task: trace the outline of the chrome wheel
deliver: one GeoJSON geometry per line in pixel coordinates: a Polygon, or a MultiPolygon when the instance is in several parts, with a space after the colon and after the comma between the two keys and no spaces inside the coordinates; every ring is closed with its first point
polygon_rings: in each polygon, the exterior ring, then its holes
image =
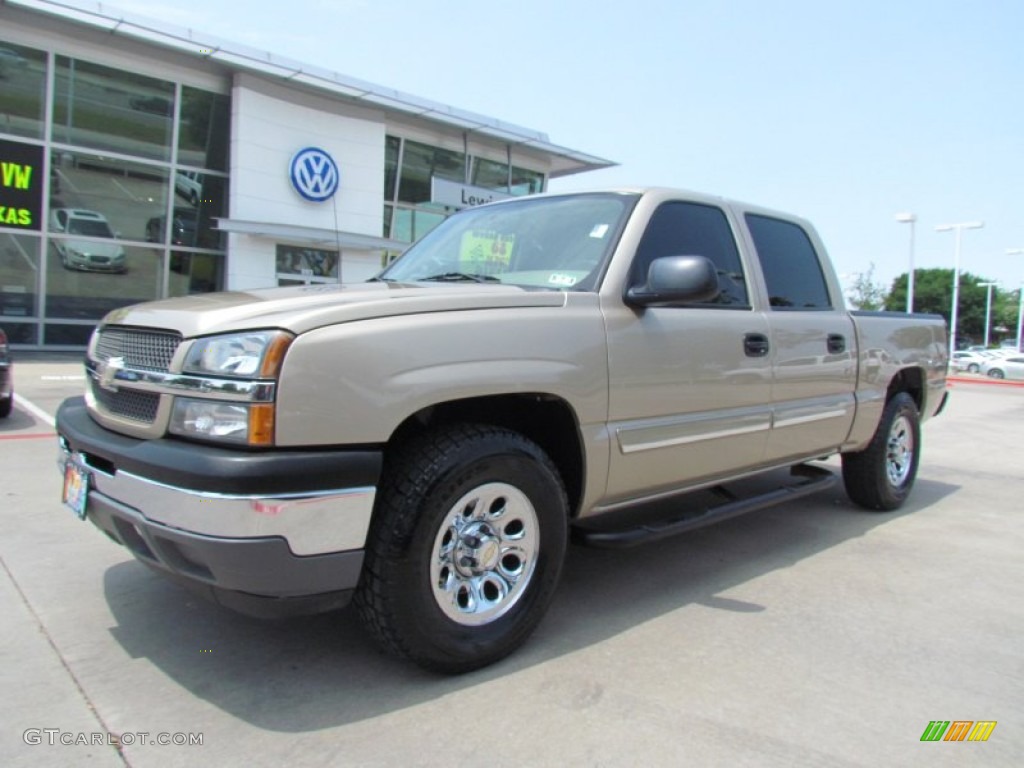
{"type": "Polygon", "coordinates": [[[890,484],[894,487],[899,487],[905,483],[911,472],[914,454],[914,429],[907,416],[900,416],[892,422],[887,441],[886,458],[886,473],[890,484]]]}
{"type": "Polygon", "coordinates": [[[447,513],[435,538],[430,573],[434,599],[447,617],[461,625],[474,626],[486,624],[504,615],[521,597],[529,584],[537,563],[539,548],[539,525],[536,511],[527,496],[514,486],[494,481],[475,488],[460,498],[447,513]]]}

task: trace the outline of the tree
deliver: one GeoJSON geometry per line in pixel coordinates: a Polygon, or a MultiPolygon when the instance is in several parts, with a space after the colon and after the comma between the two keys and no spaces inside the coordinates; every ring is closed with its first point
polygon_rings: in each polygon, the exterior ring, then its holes
{"type": "MultiPolygon", "coordinates": [[[[977,285],[988,280],[962,271],[960,280],[957,336],[959,340],[980,343],[984,338],[984,331],[987,297],[987,288],[977,285]]],[[[938,314],[944,317],[948,325],[950,321],[953,283],[953,269],[916,269],[915,273],[914,312],[938,314]]],[[[907,293],[907,273],[896,277],[886,300],[886,309],[898,311],[905,310],[907,293]]],[[[993,309],[993,325],[997,325],[997,314],[993,309]]],[[[994,295],[993,306],[997,306],[994,295]]]]}
{"type": "Polygon", "coordinates": [[[858,273],[847,294],[847,299],[852,307],[862,310],[878,310],[886,305],[886,296],[883,284],[874,282],[874,272],[875,266],[872,262],[866,272],[858,273]]]}
{"type": "Polygon", "coordinates": [[[993,300],[993,332],[1002,338],[1016,338],[1021,293],[1019,289],[1015,291],[1002,291],[997,288],[993,300]]]}

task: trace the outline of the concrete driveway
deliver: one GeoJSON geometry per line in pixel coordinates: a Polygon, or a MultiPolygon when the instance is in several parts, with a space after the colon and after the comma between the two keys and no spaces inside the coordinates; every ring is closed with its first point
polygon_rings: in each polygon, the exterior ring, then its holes
{"type": "Polygon", "coordinates": [[[51,417],[62,398],[82,391],[81,366],[70,358],[25,354],[16,361],[16,413],[0,424],[2,666],[0,670],[0,764],[126,766],[716,766],[1020,766],[1024,749],[1024,388],[957,382],[947,412],[925,426],[923,460],[912,502],[896,514],[872,514],[853,507],[839,489],[626,552],[571,548],[562,585],[550,614],[525,648],[497,666],[459,678],[436,677],[380,654],[362,633],[352,612],[276,623],[256,622],[204,603],[154,574],[62,506],[51,417]],[[921,742],[931,721],[996,721],[987,741],[921,742]]]}

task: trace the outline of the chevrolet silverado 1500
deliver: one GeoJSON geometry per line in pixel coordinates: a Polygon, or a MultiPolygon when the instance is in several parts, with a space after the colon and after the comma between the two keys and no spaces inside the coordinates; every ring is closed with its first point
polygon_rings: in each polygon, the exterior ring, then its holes
{"type": "Polygon", "coordinates": [[[803,219],[718,198],[662,188],[524,197],[472,208],[451,216],[370,282],[220,293],[161,301],[115,310],[96,328],[86,353],[86,396],[65,401],[58,414],[65,503],[148,565],[235,609],[263,616],[332,609],[353,600],[364,623],[383,646],[428,668],[456,673],[491,663],[520,646],[541,619],[555,591],[569,538],[596,545],[625,547],[819,489],[834,477],[814,460],[841,453],[844,487],[854,502],[877,511],[900,507],[912,488],[920,454],[920,423],[940,411],[946,395],[946,330],[941,317],[849,312],[816,231],[803,219]],[[723,494],[723,502],[691,509],[685,494],[792,467],[792,481],[749,498],[723,494]],[[671,515],[655,520],[639,512],[678,496],[671,515]]]}

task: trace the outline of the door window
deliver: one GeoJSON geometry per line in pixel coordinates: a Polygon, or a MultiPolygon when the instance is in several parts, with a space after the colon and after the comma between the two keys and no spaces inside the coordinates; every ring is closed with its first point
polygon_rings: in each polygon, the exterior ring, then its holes
{"type": "Polygon", "coordinates": [[[644,284],[652,260],[667,256],[702,256],[708,258],[716,267],[719,279],[720,294],[706,304],[727,306],[735,308],[749,306],[748,294],[742,265],[734,236],[722,209],[707,205],[682,201],[663,203],[653,214],[641,241],[634,261],[630,284],[644,284]]]}

